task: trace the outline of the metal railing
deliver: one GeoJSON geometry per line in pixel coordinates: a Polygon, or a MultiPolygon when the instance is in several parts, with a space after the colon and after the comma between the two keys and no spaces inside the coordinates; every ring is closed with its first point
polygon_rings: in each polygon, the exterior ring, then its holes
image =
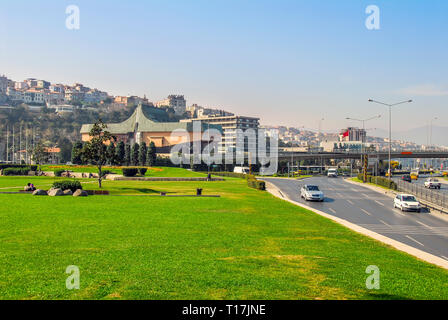
{"type": "Polygon", "coordinates": [[[429,206],[442,211],[446,212],[448,208],[448,194],[443,193],[439,190],[435,189],[430,189],[426,188],[422,185],[419,185],[400,180],[396,181],[399,191],[409,193],[417,197],[420,201],[429,206]]]}

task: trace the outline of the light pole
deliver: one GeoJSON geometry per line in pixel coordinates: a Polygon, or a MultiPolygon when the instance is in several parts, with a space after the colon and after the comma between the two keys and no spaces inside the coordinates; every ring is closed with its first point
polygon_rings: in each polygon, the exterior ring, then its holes
{"type": "MultiPolygon", "coordinates": [[[[361,145],[361,163],[363,163],[364,157],[364,147],[365,139],[366,135],[365,122],[376,119],[381,118],[381,114],[376,116],[364,119],[359,119],[347,117],[346,120],[358,121],[362,123],[362,127],[363,131],[361,145]]],[[[366,171],[366,169],[363,164],[363,171],[366,171]]]]}
{"type": "Polygon", "coordinates": [[[390,181],[392,173],[391,168],[391,154],[392,144],[391,139],[392,119],[392,107],[398,105],[406,103],[410,103],[414,101],[410,100],[407,100],[392,104],[389,104],[371,99],[367,101],[371,102],[387,106],[389,107],[389,145],[388,158],[389,162],[388,169],[388,177],[390,181]]]}

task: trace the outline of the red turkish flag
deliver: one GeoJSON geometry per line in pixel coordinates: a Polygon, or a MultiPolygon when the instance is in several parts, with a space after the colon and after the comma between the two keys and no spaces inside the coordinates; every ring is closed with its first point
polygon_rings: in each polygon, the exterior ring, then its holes
{"type": "Polygon", "coordinates": [[[342,137],[345,138],[343,137],[348,137],[349,135],[349,130],[347,130],[347,131],[343,133],[342,137]]]}

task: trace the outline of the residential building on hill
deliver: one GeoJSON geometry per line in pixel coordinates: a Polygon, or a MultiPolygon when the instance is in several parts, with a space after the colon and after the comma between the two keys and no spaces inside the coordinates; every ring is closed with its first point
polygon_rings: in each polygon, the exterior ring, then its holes
{"type": "Polygon", "coordinates": [[[157,107],[169,107],[174,109],[176,115],[183,115],[186,111],[186,101],[183,95],[169,95],[166,99],[156,102],[155,105],[157,107]]]}

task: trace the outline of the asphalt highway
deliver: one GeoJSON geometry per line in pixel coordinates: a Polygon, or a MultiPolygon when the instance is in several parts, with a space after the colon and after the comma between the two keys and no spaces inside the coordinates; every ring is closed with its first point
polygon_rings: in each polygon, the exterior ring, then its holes
{"type": "Polygon", "coordinates": [[[263,178],[276,186],[282,194],[292,200],[302,203],[331,215],[341,218],[365,228],[416,248],[448,260],[448,222],[431,215],[427,212],[417,213],[402,212],[398,209],[393,208],[393,199],[388,196],[367,188],[347,182],[342,178],[313,177],[302,180],[297,180],[277,178],[263,178]],[[325,196],[325,202],[310,202],[300,198],[300,188],[305,184],[318,185],[325,196]]]}

